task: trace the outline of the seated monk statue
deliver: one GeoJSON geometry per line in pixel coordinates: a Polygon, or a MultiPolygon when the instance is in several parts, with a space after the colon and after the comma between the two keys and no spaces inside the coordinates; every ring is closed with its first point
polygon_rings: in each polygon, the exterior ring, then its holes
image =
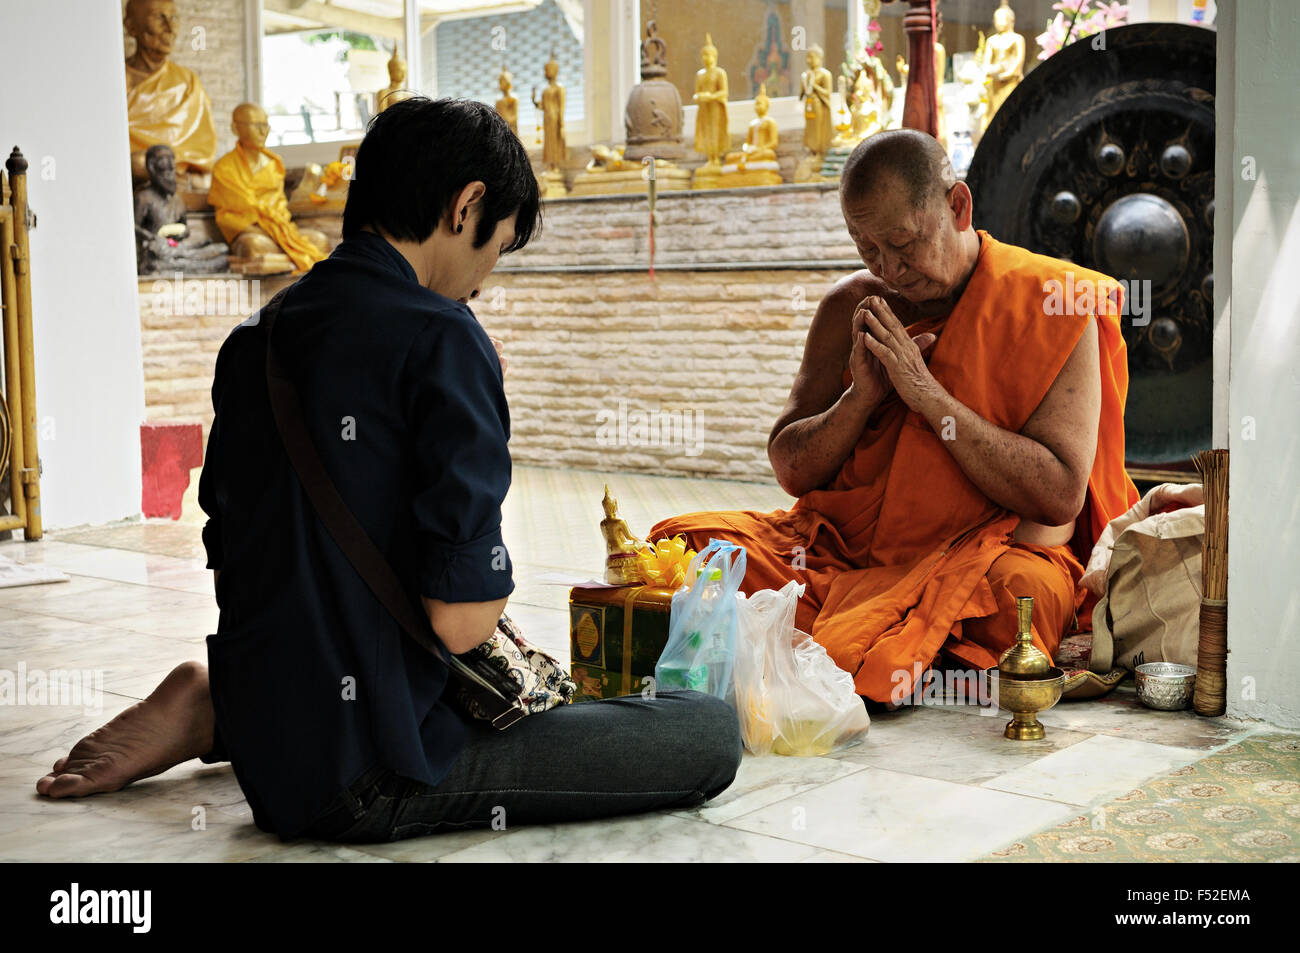
{"type": "Polygon", "coordinates": [[[231,263],[233,270],[264,273],[257,268],[259,261],[272,268],[277,260],[287,256],[295,271],[304,271],[327,256],[328,241],[324,233],[311,229],[299,230],[291,218],[284,188],[285,172],[282,160],[264,146],[269,130],[267,115],[258,105],[244,102],[234,110],[232,126],[238,140],[234,149],[215,164],[209,200],[216,212],[215,219],[231,248],[231,263]]]}
{"type": "Polygon", "coordinates": [[[187,214],[183,201],[177,197],[176,163],[170,146],[156,143],[146,151],[146,165],[151,184],[135,194],[135,228],[137,239],[137,265],[139,274],[153,274],[170,272],[205,273],[225,272],[227,265],[225,244],[210,241],[204,236],[191,232],[186,222],[187,214]]]}
{"type": "Polygon", "coordinates": [[[174,0],[128,0],[124,14],[125,30],[136,41],[136,51],[126,61],[128,120],[133,178],[137,184],[148,180],[145,152],[153,144],[166,144],[173,150],[177,170],[187,176],[187,184],[197,188],[207,188],[206,178],[216,158],[217,141],[209,97],[195,73],[169,60],[180,23],[174,0]]]}
{"type": "Polygon", "coordinates": [[[785,511],[694,513],[659,522],[648,535],[651,540],[683,534],[693,549],[715,537],[737,543],[748,551],[744,592],[780,588],[792,578],[806,585],[795,619],[854,680],[860,696],[895,705],[912,695],[925,668],[935,663],[984,671],[1017,637],[1016,596],[1033,596],[1032,641],[1051,657],[1075,622],[1090,623],[1091,611],[1077,585],[1090,549],[1107,523],[1139,499],[1124,467],[1124,408],[1128,378],[1117,282],[1101,274],[998,241],[973,225],[973,198],[935,139],[915,130],[883,131],[857,145],[843,168],[840,196],[844,219],[866,268],[838,281],[818,305],[787,405],[771,431],[768,453],[779,484],[798,500],[785,511]],[[1065,309],[1047,306],[1049,284],[1071,273],[1076,287],[1097,288],[1065,309]]]}
{"type": "Polygon", "coordinates": [[[724,160],[724,165],[734,164],[743,171],[747,162],[775,162],[777,158],[776,149],[779,142],[779,128],[775,120],[768,116],[770,102],[765,85],[761,85],[754,102],[756,117],[750,123],[747,130],[746,139],[740,150],[727,153],[724,160]]]}

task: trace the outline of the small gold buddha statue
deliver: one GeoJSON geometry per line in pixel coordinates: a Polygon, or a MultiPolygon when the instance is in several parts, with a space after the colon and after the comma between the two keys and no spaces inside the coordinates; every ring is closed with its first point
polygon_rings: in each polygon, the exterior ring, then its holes
{"type": "Polygon", "coordinates": [[[694,150],[706,157],[706,165],[716,170],[721,166],[721,160],[730,145],[727,114],[728,84],[726,71],[717,66],[718,51],[711,41],[711,35],[706,33],[706,45],[701,49],[702,68],[697,72],[693,99],[698,106],[695,124],[694,150]]]}
{"type": "Polygon", "coordinates": [[[539,177],[543,198],[556,198],[566,196],[567,192],[561,167],[568,157],[564,128],[565,89],[558,81],[559,65],[553,49],[550,59],[544,66],[544,73],[547,83],[539,99],[536,87],[532,88],[532,102],[542,115],[543,149],[542,159],[543,171],[539,177]]]}
{"type": "Polygon", "coordinates": [[[644,541],[632,535],[625,521],[618,516],[616,499],[611,496],[608,485],[605,485],[605,493],[602,503],[605,515],[599,526],[605,540],[607,553],[606,562],[605,581],[612,585],[635,585],[640,583],[636,555],[638,549],[646,545],[644,541]]]}
{"type": "Polygon", "coordinates": [[[215,210],[215,221],[230,245],[232,270],[246,274],[268,274],[286,271],[304,271],[328,255],[328,240],[323,233],[313,229],[299,230],[292,220],[284,187],[285,174],[283,160],[264,146],[270,129],[266,112],[255,103],[243,103],[233,111],[232,128],[238,140],[234,149],[219,159],[213,169],[209,201],[215,210]]]}
{"type": "Polygon", "coordinates": [[[495,109],[505,120],[512,131],[518,136],[518,98],[512,93],[513,79],[504,62],[498,80],[502,96],[495,104],[495,109]]]}
{"type": "Polygon", "coordinates": [[[806,53],[807,70],[801,74],[801,90],[800,97],[804,102],[805,128],[803,142],[809,157],[808,166],[819,170],[833,139],[832,107],[833,77],[823,65],[824,53],[820,45],[814,44],[806,53]]]}
{"type": "Polygon", "coordinates": [[[387,67],[390,80],[390,85],[379,92],[376,97],[376,107],[378,112],[382,112],[395,103],[411,98],[415,94],[405,87],[407,76],[407,63],[398,55],[395,43],[392,56],[388,62],[387,67]]]}
{"type": "Polygon", "coordinates": [[[739,151],[727,153],[723,164],[736,164],[740,170],[744,172],[747,162],[776,162],[776,150],[779,140],[779,129],[775,120],[767,115],[770,108],[770,101],[764,83],[759,89],[754,102],[756,117],[750,123],[747,130],[746,139],[739,151]]]}
{"type": "Polygon", "coordinates": [[[983,118],[981,131],[987,128],[993,116],[1023,78],[1026,45],[1024,36],[1014,32],[1015,15],[1007,0],[1003,0],[994,14],[995,34],[988,38],[983,55],[982,64],[988,87],[988,106],[983,118]]]}

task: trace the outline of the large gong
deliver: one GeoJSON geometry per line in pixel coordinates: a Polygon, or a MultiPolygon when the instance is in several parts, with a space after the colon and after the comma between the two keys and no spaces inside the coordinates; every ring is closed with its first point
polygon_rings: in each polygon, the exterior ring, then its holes
{"type": "Polygon", "coordinates": [[[1211,446],[1215,33],[1205,28],[1163,23],[1132,25],[1105,31],[1105,49],[1094,49],[1091,37],[1072,43],[1030,72],[998,111],[977,148],[966,180],[974,196],[976,224],[1000,239],[1100,271],[1151,292],[1147,315],[1131,313],[1122,318],[1131,377],[1125,419],[1129,465],[1185,463],[1191,453],[1211,446]]]}

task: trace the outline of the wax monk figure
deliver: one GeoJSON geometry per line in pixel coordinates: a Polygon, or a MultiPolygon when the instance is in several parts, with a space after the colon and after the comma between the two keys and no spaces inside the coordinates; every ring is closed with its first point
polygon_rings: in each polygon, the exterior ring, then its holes
{"type": "Polygon", "coordinates": [[[151,145],[164,144],[173,148],[178,172],[206,174],[211,171],[217,152],[217,141],[209,97],[195,73],[169,60],[180,22],[174,0],[128,0],[124,15],[125,31],[136,40],[136,51],[126,62],[128,117],[133,176],[138,183],[148,178],[144,154],[151,145]]]}
{"type": "Polygon", "coordinates": [[[972,227],[973,200],[935,139],[912,129],[879,133],[857,146],[842,171],[841,203],[848,230],[868,268],[839,281],[819,304],[789,401],[770,434],[769,455],[780,484],[798,500],[788,511],[694,513],[661,522],[649,533],[652,540],[683,533],[697,550],[716,536],[747,548],[746,592],[779,587],[792,578],[807,584],[795,618],[855,680],[858,693],[880,702],[899,702],[914,690],[917,678],[942,652],[960,667],[992,667],[1016,634],[1015,596],[1034,596],[1034,643],[1051,656],[1083,605],[1077,587],[1085,558],[1102,528],[1139,498],[1124,469],[1123,409],[1128,383],[1118,284],[1100,274],[1003,243],[972,227]],[[1076,289],[1087,279],[1100,294],[1061,305],[1050,284],[1072,271],[1076,289]]]}
{"type": "Polygon", "coordinates": [[[316,230],[300,230],[292,221],[284,188],[284,161],[264,146],[269,130],[266,113],[255,104],[243,103],[234,110],[232,127],[239,140],[236,147],[219,160],[214,169],[209,201],[216,211],[215,220],[230,245],[233,259],[249,260],[283,252],[298,270],[306,270],[326,256],[327,239],[316,230]]]}

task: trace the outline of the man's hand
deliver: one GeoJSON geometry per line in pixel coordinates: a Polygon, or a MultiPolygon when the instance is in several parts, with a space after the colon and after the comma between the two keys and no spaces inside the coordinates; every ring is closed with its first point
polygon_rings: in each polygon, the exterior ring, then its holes
{"type": "Polygon", "coordinates": [[[869,295],[861,304],[853,319],[854,344],[851,359],[855,386],[878,388],[882,399],[891,385],[910,409],[920,412],[943,389],[927,368],[924,353],[938,340],[935,334],[927,332],[912,338],[883,298],[869,295]],[[863,365],[862,380],[869,383],[859,384],[859,364],[863,365]]]}
{"type": "Polygon", "coordinates": [[[504,342],[498,338],[490,337],[490,340],[496,351],[499,359],[503,377],[507,373],[508,361],[504,354],[504,342]]]}

